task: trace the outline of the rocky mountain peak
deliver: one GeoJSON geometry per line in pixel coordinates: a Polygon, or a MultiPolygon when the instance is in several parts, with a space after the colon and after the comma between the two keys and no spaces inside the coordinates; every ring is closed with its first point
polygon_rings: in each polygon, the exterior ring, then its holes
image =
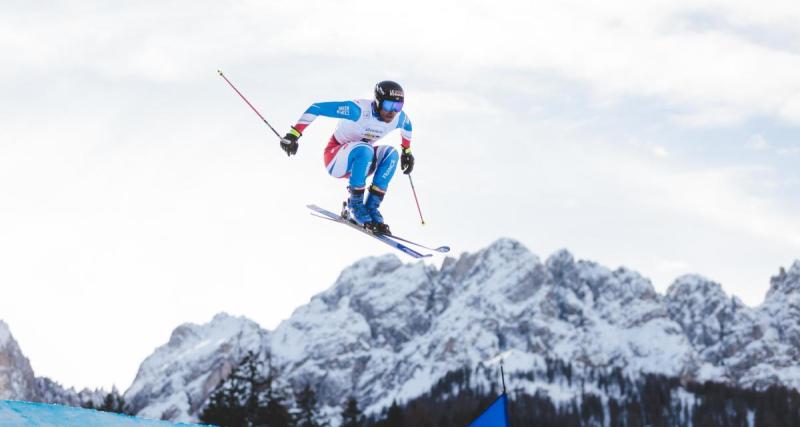
{"type": "Polygon", "coordinates": [[[6,344],[8,342],[11,340],[11,335],[10,330],[8,326],[4,321],[0,320],[0,348],[3,348],[6,344]]]}
{"type": "Polygon", "coordinates": [[[500,258],[508,259],[524,255],[531,255],[530,251],[520,242],[514,239],[508,238],[499,238],[487,247],[478,252],[481,253],[486,257],[496,256],[500,258]]]}
{"type": "Polygon", "coordinates": [[[139,415],[151,418],[173,420],[187,420],[203,405],[214,387],[228,375],[245,354],[250,351],[259,352],[267,333],[254,322],[245,318],[219,313],[210,322],[202,325],[188,323],[180,325],[174,330],[168,343],[160,347],[143,362],[132,385],[125,393],[125,399],[139,415]],[[152,404],[155,399],[158,403],[152,404]]]}
{"type": "Polygon", "coordinates": [[[782,266],[779,271],[778,275],[772,277],[770,281],[771,285],[767,295],[767,300],[774,298],[783,298],[790,295],[800,296],[800,260],[796,260],[787,272],[782,266]]]}
{"type": "Polygon", "coordinates": [[[72,388],[66,389],[56,382],[46,377],[35,377],[30,364],[13,337],[7,324],[0,319],[0,399],[21,400],[80,406],[90,402],[95,405],[100,405],[107,393],[101,389],[92,390],[86,389],[77,392],[72,388]]]}
{"type": "MultiPolygon", "coordinates": [[[[164,346],[144,362],[137,379],[125,395],[142,416],[188,421],[197,416],[207,395],[247,348],[271,353],[274,362],[293,387],[314,384],[320,404],[335,412],[344,396],[355,396],[366,411],[376,412],[396,401],[406,401],[427,391],[439,377],[453,370],[478,366],[502,353],[518,354],[520,369],[544,369],[548,358],[569,361],[577,370],[622,368],[634,376],[643,372],[727,381],[745,386],[774,383],[792,385],[800,339],[799,314],[787,309],[787,299],[775,298],[775,315],[744,307],[737,299],[728,297],[718,283],[692,274],[677,279],[664,297],[656,293],[650,280],[623,266],[613,271],[594,262],[576,259],[568,250],[559,250],[543,262],[518,241],[501,238],[483,250],[445,259],[440,269],[420,262],[404,263],[394,255],[364,258],[345,269],[330,288],[300,307],[271,333],[226,315],[217,316],[209,325],[183,325],[174,331],[171,345],[164,346]]],[[[775,289],[789,289],[800,274],[800,263],[774,280],[775,289]]]]}
{"type": "MultiPolygon", "coordinates": [[[[745,306],[736,297],[730,297],[725,293],[720,284],[698,275],[685,275],[680,277],[670,286],[665,297],[667,310],[671,319],[680,325],[692,346],[707,360],[715,364],[736,354],[742,355],[742,349],[762,334],[755,322],[753,310],[745,306]]],[[[729,364],[741,364],[738,360],[729,364]]]]}
{"type": "Polygon", "coordinates": [[[574,269],[575,263],[574,257],[567,249],[561,249],[552,254],[546,261],[545,264],[548,270],[552,273],[556,273],[567,271],[574,269]]]}
{"type": "MultiPolygon", "coordinates": [[[[549,256],[545,263],[546,271],[550,276],[555,286],[553,290],[557,295],[563,292],[570,292],[581,301],[588,301],[593,300],[598,296],[596,286],[599,282],[593,279],[597,277],[591,271],[595,265],[591,263],[586,263],[580,261],[576,262],[573,255],[565,249],[562,249],[549,256]]],[[[609,270],[604,270],[601,275],[607,274],[609,270]]]]}
{"type": "Polygon", "coordinates": [[[7,324],[0,319],[0,399],[25,400],[34,400],[36,397],[36,379],[28,359],[23,355],[16,341],[13,337],[7,324]]]}
{"type": "Polygon", "coordinates": [[[498,273],[502,274],[506,271],[517,269],[530,269],[541,263],[539,259],[533,254],[520,242],[509,238],[500,238],[487,247],[474,253],[464,253],[457,259],[450,257],[446,258],[442,265],[441,272],[446,277],[445,281],[460,282],[468,280],[473,282],[476,278],[478,283],[486,283],[490,278],[498,273]]]}
{"type": "MultiPolygon", "coordinates": [[[[775,340],[781,347],[780,358],[776,358],[776,364],[797,369],[797,360],[800,360],[800,261],[795,261],[788,271],[781,268],[779,274],[771,278],[771,285],[764,303],[759,309],[765,313],[763,328],[764,336],[775,340]]],[[[800,376],[795,381],[800,384],[800,376]]]]}
{"type": "Polygon", "coordinates": [[[363,282],[364,278],[374,278],[389,274],[404,266],[401,260],[393,254],[376,257],[369,257],[359,260],[342,271],[332,288],[325,292],[320,296],[325,303],[331,305],[338,304],[339,300],[355,293],[360,292],[356,288],[357,284],[363,282]]]}
{"type": "Polygon", "coordinates": [[[679,300],[689,300],[693,304],[702,304],[715,303],[726,300],[727,296],[719,283],[710,280],[702,276],[693,274],[689,274],[678,277],[667,290],[666,297],[670,300],[678,301],[679,300]]]}

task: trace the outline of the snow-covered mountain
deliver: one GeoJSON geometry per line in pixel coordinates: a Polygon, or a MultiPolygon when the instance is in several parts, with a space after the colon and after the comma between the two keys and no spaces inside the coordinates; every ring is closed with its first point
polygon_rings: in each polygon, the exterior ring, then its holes
{"type": "Polygon", "coordinates": [[[16,341],[13,337],[7,324],[0,320],[0,399],[32,400],[35,396],[36,384],[36,380],[32,369],[28,360],[22,353],[16,341]]]}
{"type": "MultiPolygon", "coordinates": [[[[393,255],[364,259],[345,269],[332,287],[298,309],[273,331],[263,330],[250,320],[219,314],[207,325],[184,325],[175,330],[171,339],[144,362],[133,384],[124,396],[141,415],[181,421],[194,421],[211,390],[247,351],[270,352],[283,377],[297,387],[312,384],[322,404],[338,408],[346,396],[355,396],[362,407],[374,412],[396,400],[408,400],[425,392],[446,373],[465,367],[480,370],[502,355],[508,373],[544,370],[547,358],[569,361],[578,375],[589,370],[619,368],[634,376],[640,372],[659,373],[688,379],[724,381],[734,385],[763,387],[774,383],[800,389],[800,260],[772,279],[772,285],[763,304],[753,309],[726,295],[720,285],[696,275],[679,277],[664,296],[657,293],[649,280],[625,268],[612,270],[588,261],[576,261],[568,251],[559,251],[543,262],[517,241],[502,239],[479,252],[446,259],[440,269],[420,263],[406,264],[393,255]]],[[[519,378],[516,387],[535,391],[541,385],[519,378]]]]}
{"type": "Polygon", "coordinates": [[[0,320],[0,400],[21,400],[39,402],[59,403],[74,406],[79,406],[88,402],[98,405],[102,402],[107,393],[102,390],[84,390],[77,392],[72,388],[66,389],[51,379],[44,377],[36,377],[31,367],[29,360],[25,357],[6,323],[0,320]]]}
{"type": "Polygon", "coordinates": [[[229,374],[248,351],[258,352],[266,343],[269,333],[248,319],[219,314],[207,325],[184,324],[174,330],[168,343],[160,347],[142,363],[135,380],[124,396],[132,411],[142,417],[168,420],[189,421],[205,403],[214,387],[229,374]]]}

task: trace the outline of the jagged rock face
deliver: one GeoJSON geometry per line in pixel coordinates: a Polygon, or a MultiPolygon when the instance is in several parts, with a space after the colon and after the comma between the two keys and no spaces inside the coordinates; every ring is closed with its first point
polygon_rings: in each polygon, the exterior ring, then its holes
{"type": "Polygon", "coordinates": [[[754,310],[727,296],[719,285],[696,275],[679,278],[662,297],[647,279],[623,267],[613,271],[588,261],[576,261],[568,251],[558,251],[543,263],[518,242],[503,238],[482,251],[444,260],[440,270],[422,263],[405,264],[392,255],[364,259],[344,270],[333,286],[298,309],[270,334],[241,319],[228,328],[242,328],[244,336],[259,336],[224,352],[219,346],[200,343],[217,341],[209,336],[212,325],[179,327],[170,342],[147,360],[126,397],[147,416],[186,420],[195,418],[209,387],[225,374],[244,348],[260,348],[271,353],[284,378],[298,388],[310,383],[316,390],[321,403],[335,409],[352,394],[367,411],[378,411],[393,401],[418,397],[447,372],[467,366],[476,367],[502,353],[515,355],[506,372],[541,369],[546,358],[569,360],[580,373],[583,369],[621,367],[631,376],[645,371],[700,380],[714,379],[747,386],[779,383],[800,388],[800,368],[798,363],[800,262],[774,279],[766,304],[754,310]]]}
{"type": "MultiPolygon", "coordinates": [[[[73,406],[80,407],[90,404],[95,407],[100,406],[103,402],[108,393],[102,389],[89,390],[85,388],[77,393],[73,388],[66,389],[56,382],[46,377],[36,377],[36,384],[37,396],[34,401],[73,406]]],[[[111,391],[118,394],[116,387],[111,391]]]]}
{"type": "Polygon", "coordinates": [[[771,320],[769,327],[774,328],[780,341],[787,346],[788,355],[798,361],[798,350],[800,350],[800,312],[800,261],[794,263],[788,273],[783,272],[771,280],[771,287],[763,307],[771,320]]]}
{"type": "Polygon", "coordinates": [[[760,329],[755,321],[755,311],[745,306],[737,298],[728,298],[719,284],[696,275],[687,275],[678,278],[668,290],[666,297],[667,309],[672,319],[678,322],[695,350],[708,362],[717,365],[742,350],[745,345],[761,337],[760,329]]]}
{"type": "Polygon", "coordinates": [[[540,305],[542,313],[535,313],[544,337],[558,331],[553,340],[544,343],[540,352],[543,356],[571,360],[588,367],[606,367],[615,366],[674,375],[682,374],[685,360],[690,357],[685,338],[676,324],[670,320],[650,282],[634,272],[623,268],[613,271],[591,262],[581,261],[576,262],[568,252],[560,251],[549,258],[545,264],[549,277],[545,297],[540,305]]]}
{"type": "Polygon", "coordinates": [[[379,409],[393,400],[414,397],[425,391],[441,374],[465,366],[473,366],[504,351],[515,349],[545,357],[579,361],[589,366],[620,366],[678,375],[692,352],[678,325],[670,320],[651,284],[637,274],[623,269],[612,271],[587,262],[576,262],[566,250],[556,253],[544,264],[519,243],[504,238],[483,251],[444,261],[441,271],[419,264],[403,264],[394,256],[365,259],[344,271],[334,286],[299,309],[272,334],[270,346],[277,359],[285,361],[284,370],[299,382],[316,385],[321,402],[338,407],[344,397],[354,394],[365,407],[379,409]]]}
{"type": "Polygon", "coordinates": [[[7,324],[0,320],[0,399],[31,401],[80,406],[91,403],[97,406],[102,402],[107,393],[103,389],[91,390],[85,389],[77,393],[73,388],[66,389],[55,381],[45,377],[35,377],[34,373],[28,360],[23,354],[17,343],[14,339],[7,324]]]}
{"type": "Polygon", "coordinates": [[[797,298],[800,293],[800,260],[793,263],[788,272],[785,269],[781,268],[779,274],[771,278],[771,286],[766,298],[768,302],[774,298],[791,297],[797,298]]]}
{"type": "Polygon", "coordinates": [[[796,262],[788,273],[782,269],[779,275],[772,278],[771,287],[763,305],[757,308],[746,307],[737,298],[728,298],[718,284],[694,275],[684,276],[678,279],[667,292],[667,304],[671,317],[680,324],[698,354],[698,362],[706,364],[706,375],[700,374],[699,379],[724,380],[737,385],[762,388],[774,384],[781,384],[791,387],[800,387],[800,368],[798,364],[800,352],[800,278],[800,262],[796,262]]]}
{"type": "Polygon", "coordinates": [[[262,347],[262,341],[267,334],[254,321],[221,313],[216,316],[211,322],[205,325],[184,324],[174,330],[168,343],[158,349],[142,363],[133,383],[124,396],[132,411],[143,417],[176,421],[188,421],[194,419],[214,388],[230,373],[235,365],[249,351],[258,352],[262,347]]]}
{"type": "Polygon", "coordinates": [[[763,336],[762,329],[757,320],[759,314],[753,309],[745,306],[735,297],[729,298],[724,292],[719,284],[696,275],[686,275],[679,278],[670,286],[665,297],[667,309],[671,318],[679,324],[696,354],[693,363],[695,367],[692,377],[698,381],[713,380],[739,384],[742,377],[749,369],[757,363],[757,354],[746,349],[763,336]]]}
{"type": "Polygon", "coordinates": [[[800,388],[800,312],[800,261],[796,261],[787,272],[782,268],[778,275],[771,279],[771,285],[764,302],[758,309],[758,320],[763,338],[751,344],[752,350],[748,353],[754,364],[742,378],[742,382],[760,387],[765,387],[776,382],[783,383],[796,388],[800,388]]]}
{"type": "Polygon", "coordinates": [[[367,388],[379,395],[385,386],[398,386],[397,377],[403,377],[402,370],[385,369],[398,355],[408,351],[410,344],[430,330],[436,311],[436,289],[429,276],[433,271],[422,264],[404,265],[394,255],[363,260],[343,272],[332,289],[313,298],[309,304],[298,309],[290,319],[280,324],[271,335],[270,348],[283,371],[291,376],[297,384],[310,383],[315,387],[321,400],[332,406],[337,406],[349,395],[362,395],[362,389],[367,388]]]}
{"type": "Polygon", "coordinates": [[[36,388],[36,380],[32,369],[28,360],[22,353],[17,343],[12,336],[7,324],[0,320],[0,399],[17,400],[33,400],[37,397],[36,388]]]}

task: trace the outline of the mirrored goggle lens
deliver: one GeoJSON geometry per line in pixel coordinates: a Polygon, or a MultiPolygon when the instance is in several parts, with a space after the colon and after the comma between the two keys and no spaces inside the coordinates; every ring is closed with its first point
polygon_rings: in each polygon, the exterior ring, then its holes
{"type": "Polygon", "coordinates": [[[399,112],[402,110],[403,106],[403,101],[402,101],[383,100],[381,106],[382,110],[386,111],[399,112]]]}

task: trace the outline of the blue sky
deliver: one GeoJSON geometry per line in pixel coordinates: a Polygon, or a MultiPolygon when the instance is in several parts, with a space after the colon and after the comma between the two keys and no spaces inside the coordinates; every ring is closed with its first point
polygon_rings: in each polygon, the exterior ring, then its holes
{"type": "MultiPolygon", "coordinates": [[[[307,216],[305,203],[336,207],[344,197],[344,183],[328,177],[321,165],[321,151],[336,123],[322,118],[305,131],[297,157],[283,156],[273,135],[215,73],[221,67],[278,130],[286,130],[312,102],[369,97],[375,81],[394,78],[407,89],[406,110],[414,123],[415,183],[428,225],[421,228],[406,177],[395,177],[383,213],[397,232],[437,245],[448,244],[458,253],[478,250],[500,237],[515,237],[542,258],[561,248],[613,268],[624,265],[648,276],[662,293],[679,274],[701,273],[752,306],[760,303],[777,269],[800,257],[800,131],[800,7],[794,2],[604,2],[600,4],[466,1],[382,3],[305,1],[278,5],[252,1],[194,2],[180,0],[119,5],[100,2],[3,2],[0,13],[0,221],[0,317],[7,322],[37,372],[71,386],[129,386],[141,361],[181,322],[206,322],[219,311],[248,316],[270,329],[335,280],[340,270],[361,257],[386,253],[384,246],[307,216]]],[[[390,135],[385,142],[399,145],[399,135],[390,135]]]]}

